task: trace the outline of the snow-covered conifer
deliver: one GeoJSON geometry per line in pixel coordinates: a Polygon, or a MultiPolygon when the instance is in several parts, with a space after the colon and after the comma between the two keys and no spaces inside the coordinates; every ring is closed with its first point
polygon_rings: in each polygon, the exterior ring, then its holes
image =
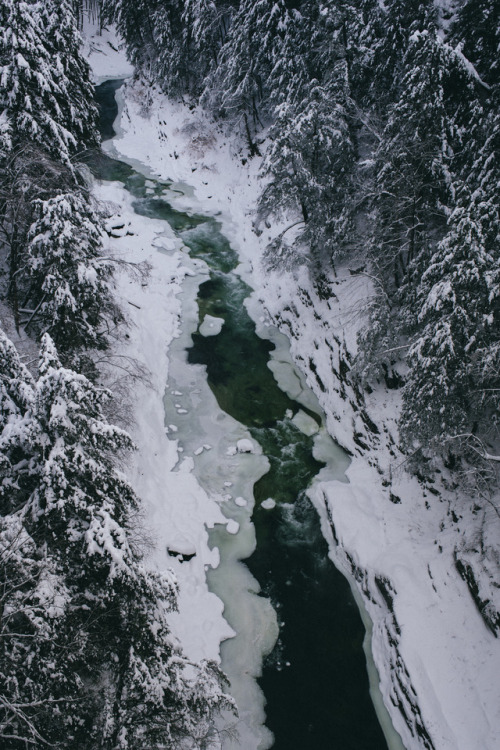
{"type": "Polygon", "coordinates": [[[39,4],[13,0],[0,0],[0,109],[6,112],[11,122],[13,145],[23,142],[34,142],[41,145],[64,163],[69,164],[71,155],[79,148],[78,139],[71,129],[73,123],[66,118],[61,108],[61,103],[67,96],[71,102],[71,95],[64,83],[47,43],[39,12],[39,4]]]}
{"type": "Polygon", "coordinates": [[[70,668],[74,652],[65,625],[65,614],[68,598],[63,576],[57,574],[52,560],[26,531],[19,514],[0,517],[0,740],[4,746],[16,750],[27,746],[42,747],[62,739],[66,748],[73,737],[73,728],[78,725],[83,697],[76,698],[82,686],[77,674],[70,668]],[[62,735],[53,729],[65,723],[67,727],[62,735]],[[60,721],[62,716],[67,717],[65,722],[60,721]]]}
{"type": "Polygon", "coordinates": [[[101,221],[86,197],[80,193],[72,192],[62,194],[45,201],[34,201],[35,219],[29,231],[26,258],[26,268],[30,277],[27,298],[33,309],[26,326],[40,332],[49,331],[61,352],[73,351],[79,348],[102,348],[106,346],[104,332],[106,315],[118,315],[112,300],[110,289],[111,264],[102,258],[102,232],[101,221]]]}
{"type": "Polygon", "coordinates": [[[29,429],[29,421],[26,417],[33,403],[34,395],[34,380],[26,368],[21,362],[17,350],[0,328],[0,516],[23,507],[32,485],[29,473],[30,448],[25,449],[24,442],[19,440],[19,434],[29,429]]]}
{"type": "Polygon", "coordinates": [[[280,42],[287,23],[288,13],[284,0],[259,0],[255,3],[251,0],[242,0],[237,11],[232,18],[232,23],[225,43],[220,52],[218,66],[207,86],[203,100],[215,111],[221,112],[232,121],[240,123],[249,143],[251,152],[256,153],[257,149],[253,139],[255,132],[261,128],[266,115],[269,111],[269,92],[268,81],[279,55],[280,42]]]}
{"type": "Polygon", "coordinates": [[[46,0],[39,8],[40,24],[43,31],[43,42],[49,53],[54,73],[61,95],[57,97],[63,121],[77,142],[77,148],[81,150],[95,146],[99,140],[97,129],[97,110],[94,100],[94,89],[89,65],[81,54],[82,40],[77,27],[71,0],[46,0]]]}
{"type": "Polygon", "coordinates": [[[226,33],[225,22],[225,9],[213,0],[185,0],[182,15],[182,54],[184,58],[184,84],[188,92],[196,96],[200,95],[206,78],[216,67],[220,49],[224,42],[226,33]]]}
{"type": "Polygon", "coordinates": [[[0,235],[8,254],[9,284],[7,295],[13,307],[16,325],[20,325],[19,309],[26,284],[24,261],[28,230],[33,220],[33,199],[44,200],[63,190],[74,188],[77,178],[72,159],[80,150],[95,144],[97,137],[95,127],[96,112],[93,103],[88,67],[80,56],[78,38],[68,0],[52,0],[46,3],[0,0],[0,235]]]}
{"type": "Polygon", "coordinates": [[[30,407],[33,396],[34,381],[30,373],[20,360],[17,351],[12,343],[0,328],[0,430],[4,427],[11,416],[24,413],[30,407]]]}
{"type": "MultiPolygon", "coordinates": [[[[340,253],[349,221],[346,196],[349,190],[349,178],[354,162],[354,147],[348,122],[345,62],[341,62],[335,76],[324,87],[317,81],[312,81],[303,99],[295,103],[284,103],[277,109],[277,119],[270,132],[270,145],[263,164],[263,174],[269,181],[260,200],[261,217],[286,213],[293,225],[301,224],[298,242],[310,247],[315,264],[329,263],[334,255],[340,253]]],[[[283,233],[280,238],[286,244],[287,238],[283,233]]],[[[277,246],[274,251],[281,252],[277,246]]]]}
{"type": "Polygon", "coordinates": [[[389,110],[389,118],[376,153],[376,169],[375,198],[377,217],[373,240],[373,255],[378,274],[392,290],[408,283],[405,288],[411,297],[414,279],[419,279],[425,268],[436,242],[444,232],[447,206],[454,205],[455,153],[462,151],[465,127],[476,99],[473,81],[458,55],[434,33],[417,31],[413,34],[404,58],[404,73],[398,98],[389,110]]]}
{"type": "MultiPolygon", "coordinates": [[[[84,538],[92,527],[98,536],[98,528],[107,526],[110,540],[117,545],[117,559],[122,556],[118,550],[123,540],[123,531],[112,532],[116,524],[123,524],[128,514],[137,504],[135,496],[123,477],[113,469],[110,456],[132,447],[131,438],[122,430],[108,424],[102,412],[102,404],[109,394],[95,386],[83,376],[61,366],[56,349],[50,337],[46,333],[42,339],[39,369],[40,376],[35,389],[35,399],[32,415],[37,424],[37,434],[33,441],[33,449],[39,453],[40,469],[40,483],[29,500],[30,512],[45,529],[45,535],[51,537],[61,532],[61,523],[70,525],[73,531],[57,553],[69,559],[77,548],[83,556],[85,548],[96,544],[94,538],[84,538]]],[[[79,563],[85,566],[90,563],[82,559],[79,563]]],[[[108,564],[113,564],[113,554],[108,564]]]]}
{"type": "Polygon", "coordinates": [[[380,104],[387,106],[404,87],[402,79],[404,75],[404,65],[403,60],[408,48],[409,40],[412,33],[425,31],[434,32],[436,28],[436,10],[433,0],[388,0],[372,18],[379,22],[372,25],[374,36],[372,40],[373,45],[372,70],[372,99],[375,105],[380,104]]]}
{"type": "Polygon", "coordinates": [[[419,444],[424,454],[459,452],[457,438],[476,433],[481,419],[481,412],[478,408],[480,391],[487,388],[487,375],[481,361],[493,349],[498,350],[500,323],[500,258],[487,252],[483,233],[473,206],[455,208],[449,220],[449,232],[436,250],[418,288],[421,305],[418,317],[421,328],[413,343],[408,356],[410,370],[404,392],[404,404],[401,417],[402,433],[407,445],[419,444]]]}
{"type": "MultiPolygon", "coordinates": [[[[50,723],[44,710],[31,721],[37,734],[65,748],[134,749],[141,744],[174,748],[202,727],[209,732],[214,713],[231,705],[223,694],[219,672],[210,664],[191,664],[171,638],[166,617],[176,603],[176,584],[172,576],[145,568],[140,548],[130,542],[130,529],[139,501],[124,475],[115,468],[116,456],[133,447],[129,435],[106,421],[101,407],[108,394],[82,376],[62,366],[51,338],[43,335],[38,378],[34,388],[34,399],[22,418],[9,423],[2,433],[0,449],[23,450],[24,462],[16,467],[17,477],[24,480],[24,504],[17,516],[22,520],[24,537],[33,540],[40,557],[45,609],[36,609],[39,633],[35,660],[27,660],[20,673],[25,685],[32,684],[31,699],[51,708],[50,723]]],[[[26,582],[25,600],[31,605],[40,599],[38,580],[26,582]]],[[[5,659],[4,673],[7,682],[15,680],[15,661],[5,659]]]]}
{"type": "Polygon", "coordinates": [[[457,15],[452,27],[451,40],[459,44],[462,52],[471,63],[476,67],[478,74],[487,85],[494,86],[500,86],[500,9],[497,3],[486,0],[466,0],[458,10],[457,15]]]}

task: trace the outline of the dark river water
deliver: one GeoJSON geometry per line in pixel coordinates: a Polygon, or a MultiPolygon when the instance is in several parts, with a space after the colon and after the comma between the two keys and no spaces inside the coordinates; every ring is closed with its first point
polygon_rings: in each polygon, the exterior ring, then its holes
{"type": "MultiPolygon", "coordinates": [[[[280,390],[267,364],[273,344],[259,337],[243,303],[251,290],[234,271],[239,261],[214,218],[176,211],[165,198],[166,182],[158,182],[153,192],[146,193],[145,177],[126,164],[103,155],[93,161],[92,168],[97,178],[122,181],[134,197],[136,213],[166,220],[195,257],[204,259],[210,269],[210,278],[199,287],[198,302],[201,322],[206,313],[225,320],[219,335],[207,337],[195,332],[188,354],[189,363],[205,364],[208,382],[221,409],[246,426],[270,461],[270,471],[254,484],[255,508],[253,516],[257,541],[256,551],[244,562],[260,584],[261,595],[270,599],[277,613],[281,631],[275,647],[265,661],[259,682],[266,699],[266,725],[274,734],[276,750],[387,750],[387,745],[372,704],[363,649],[364,627],[347,581],[330,560],[317,513],[306,494],[307,487],[323,465],[312,456],[313,438],[302,433],[291,420],[298,410],[308,411],[280,390]],[[261,502],[271,497],[277,504],[271,509],[261,508],[261,502]]],[[[121,81],[109,81],[96,88],[96,98],[101,110],[101,127],[103,139],[112,137],[117,108],[114,95],[121,81]]],[[[322,417],[308,412],[319,423],[322,417]]]]}

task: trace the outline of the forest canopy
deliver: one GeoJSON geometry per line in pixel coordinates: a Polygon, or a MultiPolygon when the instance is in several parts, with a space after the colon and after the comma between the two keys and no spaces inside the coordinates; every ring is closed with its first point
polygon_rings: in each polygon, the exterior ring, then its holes
{"type": "Polygon", "coordinates": [[[177,607],[177,583],[172,575],[147,566],[138,528],[139,499],[119,467],[134,446],[128,433],[107,421],[106,404],[113,396],[101,384],[97,355],[106,351],[125,320],[113,294],[113,262],[103,254],[104,225],[102,208],[92,199],[88,172],[81,162],[83,154],[100,145],[93,88],[71,0],[0,0],[0,297],[5,318],[40,345],[39,359],[27,367],[13,343],[0,328],[0,745],[9,750],[42,747],[94,750],[200,747],[214,731],[214,716],[233,703],[224,693],[222,675],[214,663],[191,663],[169,631],[169,614],[177,607]]]}
{"type": "Polygon", "coordinates": [[[376,280],[366,326],[359,339],[359,354],[351,374],[369,389],[378,381],[402,385],[401,443],[419,471],[430,469],[438,458],[452,467],[468,464],[477,478],[494,478],[492,455],[498,452],[500,361],[499,149],[500,143],[500,7],[488,0],[437,3],[432,0],[295,0],[185,0],[104,0],[103,15],[116,22],[139,74],[171,96],[187,97],[204,105],[219,121],[242,133],[250,156],[262,155],[263,188],[258,208],[258,221],[268,223],[277,217],[288,219],[295,232],[282,232],[267,249],[267,262],[275,269],[305,262],[319,294],[328,296],[336,262],[356,263],[376,280]]]}

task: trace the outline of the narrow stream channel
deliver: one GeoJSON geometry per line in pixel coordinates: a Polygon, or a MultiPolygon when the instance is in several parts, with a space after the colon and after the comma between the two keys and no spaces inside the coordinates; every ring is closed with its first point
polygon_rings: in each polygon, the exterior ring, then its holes
{"type": "MultiPolygon", "coordinates": [[[[121,181],[134,197],[134,211],[143,215],[166,220],[189,249],[191,257],[203,260],[209,268],[209,277],[198,288],[199,330],[192,335],[192,344],[187,353],[188,364],[205,366],[208,383],[222,411],[246,427],[269,461],[269,470],[253,486],[255,505],[252,519],[255,529],[256,549],[244,563],[261,586],[260,596],[269,598],[277,614],[280,633],[272,652],[266,657],[259,682],[266,699],[266,725],[273,732],[275,750],[385,750],[388,746],[371,702],[363,643],[365,631],[348,583],[330,560],[316,512],[307,495],[307,488],[324,465],[314,454],[315,439],[323,424],[320,412],[297,402],[280,389],[268,365],[274,344],[258,335],[244,303],[251,290],[234,271],[239,261],[214,218],[176,211],[168,201],[168,183],[157,181],[146,190],[146,178],[125,163],[103,155],[91,164],[98,179],[121,181]],[[203,321],[217,321],[221,331],[214,335],[203,334],[203,321]]],[[[115,94],[122,81],[108,81],[96,89],[96,98],[100,108],[103,139],[113,136],[112,124],[117,114],[115,94]]],[[[348,464],[340,454],[339,472],[348,464]]],[[[231,646],[222,645],[223,666],[225,649],[231,646]]],[[[215,572],[208,572],[209,583],[215,572]]]]}

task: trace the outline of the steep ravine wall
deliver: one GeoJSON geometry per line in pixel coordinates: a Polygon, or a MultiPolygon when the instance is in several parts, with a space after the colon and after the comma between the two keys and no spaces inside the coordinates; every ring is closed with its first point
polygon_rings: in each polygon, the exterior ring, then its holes
{"type": "MultiPolygon", "coordinates": [[[[353,458],[359,457],[375,467],[377,462],[368,456],[381,445],[381,431],[386,436],[385,445],[390,448],[393,441],[387,428],[373,421],[367,412],[363,396],[350,385],[347,376],[352,358],[345,340],[343,327],[339,324],[338,330],[332,330],[324,311],[332,312],[332,308],[340,303],[334,296],[329,301],[314,299],[314,292],[299,285],[297,297],[279,309],[279,303],[273,305],[273,313],[267,308],[274,322],[295,344],[292,349],[309,385],[315,393],[327,415],[330,432],[353,458]],[[315,337],[310,337],[309,326],[304,323],[312,314],[316,324],[315,337]],[[342,413],[332,410],[334,402],[342,402],[342,413]]],[[[375,641],[372,646],[384,687],[383,691],[404,722],[394,721],[407,747],[418,746],[431,750],[435,748],[421,714],[416,691],[413,686],[400,649],[401,631],[394,608],[394,602],[397,592],[388,575],[364,568],[359,563],[357,549],[347,543],[336,526],[335,508],[329,499],[329,493],[317,485],[311,494],[322,520],[322,528],[329,545],[331,557],[339,567],[355,580],[374,625],[375,641]]],[[[393,496],[392,485],[386,481],[388,501],[393,496]]],[[[380,484],[385,481],[380,475],[380,484]]]]}
{"type": "Polygon", "coordinates": [[[296,294],[291,297],[288,282],[283,279],[265,287],[260,294],[273,322],[292,339],[292,353],[327,415],[329,433],[352,455],[348,487],[327,482],[314,486],[311,495],[320,514],[333,561],[355,580],[373,624],[372,648],[387,708],[407,748],[494,748],[494,732],[486,715],[483,728],[473,721],[474,709],[488,713],[480,695],[487,687],[487,679],[475,687],[468,668],[480,671],[479,647],[476,653],[477,663],[467,665],[467,652],[474,654],[475,631],[498,660],[498,646],[491,638],[456,565],[457,549],[464,537],[451,506],[452,495],[442,485],[422,484],[405,472],[405,458],[398,450],[396,421],[399,404],[399,392],[383,387],[370,395],[360,392],[348,377],[364,302],[370,292],[369,283],[344,269],[332,284],[330,299],[318,298],[303,271],[296,294]],[[434,684],[428,669],[435,653],[441,684],[434,684]],[[471,639],[464,655],[452,651],[454,640],[471,639]],[[462,685],[456,686],[456,660],[463,660],[462,685]],[[477,692],[468,711],[464,698],[477,687],[477,692]],[[460,702],[465,708],[458,726],[453,725],[460,702]],[[462,620],[458,635],[451,626],[455,615],[462,620]],[[441,654],[439,644],[448,638],[448,648],[441,654]],[[442,690],[447,689],[449,698],[443,702],[442,690]],[[414,602],[409,587],[415,585],[414,602]],[[446,669],[450,685],[446,689],[446,669]],[[453,703],[458,691],[460,700],[453,703]]]}

